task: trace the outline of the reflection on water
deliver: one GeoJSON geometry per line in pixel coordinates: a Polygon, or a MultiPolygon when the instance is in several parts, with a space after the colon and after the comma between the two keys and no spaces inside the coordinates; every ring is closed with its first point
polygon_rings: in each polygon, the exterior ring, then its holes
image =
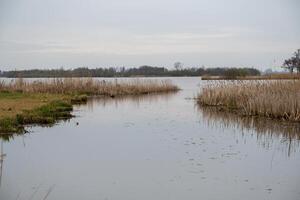
{"type": "Polygon", "coordinates": [[[203,118],[208,125],[212,127],[218,127],[224,129],[232,128],[233,129],[240,129],[243,133],[246,131],[256,134],[257,140],[263,147],[269,148],[274,140],[280,140],[281,148],[286,151],[288,156],[292,153],[290,152],[299,151],[300,137],[300,123],[293,123],[274,120],[262,117],[250,117],[242,116],[233,113],[222,111],[215,107],[205,107],[196,105],[198,109],[201,113],[203,118]]]}
{"type": "Polygon", "coordinates": [[[0,141],[1,142],[0,153],[0,188],[2,184],[2,179],[3,167],[4,159],[6,156],[5,152],[4,154],[3,145],[3,141],[0,141]]]}
{"type": "MultiPolygon", "coordinates": [[[[117,108],[120,104],[122,107],[122,103],[127,102],[128,102],[138,107],[140,106],[141,102],[146,102],[150,103],[162,101],[168,101],[168,100],[176,95],[176,92],[167,92],[169,93],[160,94],[156,94],[136,95],[133,96],[131,95],[118,96],[113,98],[104,96],[94,97],[90,97],[85,105],[81,105],[83,106],[87,106],[90,110],[93,110],[94,106],[102,106],[102,107],[114,105],[117,108]]],[[[80,108],[80,105],[76,106],[80,108]]]]}
{"type": "Polygon", "coordinates": [[[10,142],[8,141],[13,140],[15,135],[13,134],[0,134],[0,139],[1,141],[5,141],[10,142]]]}

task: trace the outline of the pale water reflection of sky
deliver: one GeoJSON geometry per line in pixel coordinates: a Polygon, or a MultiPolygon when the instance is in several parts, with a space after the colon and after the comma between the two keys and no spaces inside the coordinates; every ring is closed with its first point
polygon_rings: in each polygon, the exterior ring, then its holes
{"type": "Polygon", "coordinates": [[[291,55],[300,45],[299,11],[300,5],[299,0],[208,0],[118,0],[107,1],[101,0],[53,0],[49,1],[35,0],[0,0],[0,62],[1,70],[5,70],[37,67],[41,68],[54,67],[71,67],[88,66],[92,67],[123,66],[137,66],[145,64],[160,66],[172,66],[175,61],[181,61],[187,66],[240,66],[266,68],[281,64],[283,59],[291,55]]]}

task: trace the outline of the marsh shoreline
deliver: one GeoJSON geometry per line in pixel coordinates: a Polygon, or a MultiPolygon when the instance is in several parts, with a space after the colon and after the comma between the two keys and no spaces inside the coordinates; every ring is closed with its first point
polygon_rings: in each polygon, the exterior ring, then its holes
{"type": "Polygon", "coordinates": [[[92,79],[76,78],[71,79],[55,79],[48,81],[41,81],[27,82],[22,79],[17,79],[13,82],[10,83],[0,82],[0,134],[22,133],[26,132],[24,125],[51,125],[62,119],[69,119],[73,117],[71,113],[73,109],[73,105],[78,104],[86,103],[88,98],[93,96],[114,98],[121,96],[132,96],[152,94],[156,93],[159,94],[178,91],[180,89],[171,83],[166,81],[152,81],[114,82],[96,81],[92,79]]]}

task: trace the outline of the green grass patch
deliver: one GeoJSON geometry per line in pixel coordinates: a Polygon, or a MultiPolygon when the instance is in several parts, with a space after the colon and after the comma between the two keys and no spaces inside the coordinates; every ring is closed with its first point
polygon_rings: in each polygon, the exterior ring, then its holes
{"type": "Polygon", "coordinates": [[[76,95],[71,98],[71,103],[73,104],[77,104],[86,103],[87,101],[87,95],[85,94],[81,94],[83,95],[76,95]]]}
{"type": "Polygon", "coordinates": [[[52,124],[56,122],[57,120],[62,119],[67,119],[72,117],[73,116],[69,113],[72,111],[72,105],[69,103],[65,102],[61,100],[57,100],[33,110],[24,110],[22,114],[18,114],[16,117],[17,122],[20,124],[52,124]]]}
{"type": "Polygon", "coordinates": [[[39,124],[46,125],[52,125],[59,120],[64,119],[68,119],[72,117],[71,111],[73,111],[72,104],[84,103],[88,100],[86,95],[73,95],[75,96],[67,95],[42,94],[36,93],[32,94],[28,93],[0,91],[0,134],[1,136],[12,133],[21,133],[25,132],[24,126],[27,125],[39,124]]]}
{"type": "Polygon", "coordinates": [[[12,99],[16,99],[23,98],[27,96],[29,95],[27,93],[27,95],[23,93],[19,92],[13,92],[5,91],[1,91],[0,94],[0,98],[12,99]]]}
{"type": "Polygon", "coordinates": [[[25,125],[36,124],[46,124],[50,125],[55,123],[57,120],[64,119],[68,119],[72,117],[71,113],[72,109],[72,104],[62,100],[56,100],[40,107],[32,110],[25,110],[20,114],[18,114],[14,117],[8,117],[0,119],[0,133],[18,133],[23,132],[25,131],[24,126],[25,125]]]}
{"type": "Polygon", "coordinates": [[[0,120],[0,133],[17,133],[24,132],[24,127],[20,124],[18,122],[16,118],[4,118],[0,120]]]}

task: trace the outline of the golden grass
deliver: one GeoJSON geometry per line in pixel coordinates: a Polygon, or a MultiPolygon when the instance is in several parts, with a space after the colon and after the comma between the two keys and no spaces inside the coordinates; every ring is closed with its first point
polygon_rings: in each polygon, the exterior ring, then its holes
{"type": "Polygon", "coordinates": [[[46,81],[39,81],[27,82],[22,79],[17,79],[10,83],[0,82],[0,91],[7,91],[29,93],[40,93],[63,94],[76,94],[99,95],[106,95],[110,96],[125,95],[133,95],[153,93],[159,93],[164,92],[177,91],[178,87],[172,84],[170,81],[166,80],[158,81],[160,80],[141,80],[137,79],[130,81],[119,81],[116,79],[113,81],[96,80],[91,78],[59,78],[55,79],[51,79],[46,81]]]}
{"type": "Polygon", "coordinates": [[[201,93],[198,96],[198,104],[205,106],[216,106],[235,111],[243,115],[254,116],[265,116],[271,118],[300,122],[300,80],[287,80],[285,81],[249,81],[221,82],[217,82],[204,86],[201,93]]]}
{"type": "Polygon", "coordinates": [[[37,93],[4,92],[0,92],[0,136],[4,134],[13,133],[21,133],[25,132],[24,125],[36,124],[53,125],[57,121],[61,119],[68,119],[72,117],[71,113],[73,104],[78,104],[87,102],[87,97],[83,95],[69,95],[59,94],[37,93]]]}
{"type": "Polygon", "coordinates": [[[57,94],[28,94],[16,93],[0,92],[0,119],[6,117],[13,117],[21,113],[25,110],[32,110],[47,104],[50,102],[57,100],[68,99],[69,97],[65,95],[57,94]]]}

